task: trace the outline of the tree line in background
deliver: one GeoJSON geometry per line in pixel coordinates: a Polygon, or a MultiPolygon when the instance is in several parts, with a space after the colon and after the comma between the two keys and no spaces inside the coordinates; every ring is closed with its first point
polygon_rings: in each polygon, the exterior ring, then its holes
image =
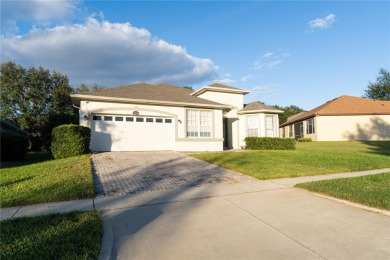
{"type": "Polygon", "coordinates": [[[55,71],[50,71],[41,67],[37,68],[32,67],[26,68],[13,62],[6,62],[1,64],[0,85],[0,118],[9,122],[19,127],[30,134],[31,150],[46,150],[50,148],[51,140],[51,132],[54,127],[64,124],[78,124],[78,110],[73,107],[70,95],[72,93],[77,93],[85,91],[102,89],[95,84],[90,90],[85,84],[73,89],[69,84],[69,80],[67,76],[55,71]]]}
{"type": "Polygon", "coordinates": [[[375,83],[370,82],[367,89],[366,88],[365,92],[364,96],[371,99],[390,101],[390,72],[387,70],[383,68],[382,67],[379,71],[379,75],[377,78],[375,83]]]}
{"type": "MultiPolygon", "coordinates": [[[[93,90],[103,89],[95,84],[90,88],[83,83],[79,87],[73,88],[69,85],[69,80],[67,76],[55,71],[50,71],[41,67],[37,68],[32,67],[27,68],[10,61],[1,64],[0,85],[0,118],[9,122],[19,127],[30,134],[31,150],[45,150],[50,149],[52,128],[64,124],[78,124],[78,109],[73,106],[70,96],[71,93],[78,93],[93,90]]],[[[390,72],[382,68],[375,83],[370,82],[368,87],[365,91],[365,96],[369,98],[385,100],[390,100],[390,72]]],[[[304,111],[302,108],[294,105],[283,107],[275,105],[274,107],[284,111],[284,114],[279,115],[279,120],[280,124],[286,122],[288,117],[304,111]]],[[[183,87],[193,90],[189,85],[183,87]]]]}

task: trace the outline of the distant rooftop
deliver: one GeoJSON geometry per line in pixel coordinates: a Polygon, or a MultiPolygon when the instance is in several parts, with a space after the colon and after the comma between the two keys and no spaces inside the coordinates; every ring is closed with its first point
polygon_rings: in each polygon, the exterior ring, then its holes
{"type": "Polygon", "coordinates": [[[390,101],[384,101],[358,97],[344,95],[339,97],[325,103],[307,112],[301,113],[289,118],[286,122],[280,126],[284,126],[307,119],[319,115],[335,116],[348,115],[390,115],[390,101]]]}

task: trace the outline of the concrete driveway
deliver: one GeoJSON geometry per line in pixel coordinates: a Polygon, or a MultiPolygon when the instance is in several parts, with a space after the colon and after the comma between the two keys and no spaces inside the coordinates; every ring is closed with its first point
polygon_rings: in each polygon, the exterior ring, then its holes
{"type": "Polygon", "coordinates": [[[106,196],[131,194],[163,190],[171,190],[179,188],[197,186],[220,183],[232,183],[254,181],[253,178],[198,160],[181,153],[180,152],[113,152],[97,153],[92,155],[92,160],[95,184],[97,195],[106,195],[106,196]]]}
{"type": "MultiPolygon", "coordinates": [[[[241,181],[236,173],[226,173],[229,178],[225,179],[212,174],[218,180],[210,184],[207,177],[200,178],[201,182],[194,181],[195,185],[179,185],[174,189],[163,189],[118,196],[99,196],[94,201],[94,207],[103,211],[104,235],[100,259],[390,259],[390,217],[357,208],[319,196],[303,190],[293,188],[283,180],[259,181],[251,179],[241,181]]],[[[151,165],[144,167],[149,170],[161,167],[167,169],[174,177],[168,177],[175,179],[175,162],[183,167],[189,162],[188,171],[184,175],[192,176],[197,172],[204,173],[202,168],[194,168],[193,159],[181,154],[171,153],[168,157],[172,156],[167,168],[164,162],[151,161],[151,165]]],[[[212,167],[200,162],[200,167],[212,167]]],[[[219,168],[223,177],[225,172],[219,168]]],[[[153,158],[150,154],[145,158],[153,158]]]]}

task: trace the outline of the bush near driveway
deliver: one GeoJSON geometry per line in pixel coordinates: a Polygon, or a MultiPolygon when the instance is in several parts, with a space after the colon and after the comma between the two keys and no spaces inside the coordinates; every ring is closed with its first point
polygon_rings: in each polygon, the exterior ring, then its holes
{"type": "Polygon", "coordinates": [[[245,138],[246,145],[246,149],[253,150],[296,150],[295,141],[293,138],[281,138],[261,137],[249,137],[245,138]]]}
{"type": "Polygon", "coordinates": [[[311,191],[343,199],[373,207],[390,210],[390,172],[387,173],[379,174],[349,178],[338,179],[313,182],[298,184],[295,186],[311,191]]]}
{"type": "Polygon", "coordinates": [[[99,252],[103,234],[103,230],[100,212],[96,211],[91,211],[87,212],[74,212],[63,214],[55,214],[37,217],[27,217],[11,219],[0,222],[1,227],[0,238],[0,259],[77,259],[97,259],[99,252]]]}
{"type": "MultiPolygon", "coordinates": [[[[16,167],[4,168],[0,169],[0,180],[1,194],[0,207],[8,207],[33,204],[51,202],[80,199],[92,197],[95,195],[91,165],[89,155],[82,155],[82,156],[66,158],[66,159],[53,160],[16,167]]],[[[40,153],[39,155],[48,157],[45,153],[40,153]]]]}
{"type": "Polygon", "coordinates": [[[91,132],[90,128],[82,126],[69,124],[71,125],[62,125],[57,127],[53,129],[52,133],[52,137],[51,150],[53,155],[55,159],[68,158],[66,157],[78,156],[89,152],[89,148],[91,136],[91,132]]]}

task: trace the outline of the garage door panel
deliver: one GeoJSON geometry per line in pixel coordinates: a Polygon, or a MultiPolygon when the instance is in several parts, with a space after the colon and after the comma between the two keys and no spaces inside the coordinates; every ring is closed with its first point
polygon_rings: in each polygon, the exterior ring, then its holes
{"type": "Polygon", "coordinates": [[[135,118],[134,121],[115,121],[93,120],[91,127],[91,150],[96,151],[139,151],[162,150],[173,150],[174,136],[174,127],[173,120],[170,119],[171,123],[167,123],[160,118],[159,122],[164,121],[161,123],[157,123],[156,118],[152,118],[154,122],[146,122],[146,118],[144,117],[144,122],[137,122],[135,118]]]}

